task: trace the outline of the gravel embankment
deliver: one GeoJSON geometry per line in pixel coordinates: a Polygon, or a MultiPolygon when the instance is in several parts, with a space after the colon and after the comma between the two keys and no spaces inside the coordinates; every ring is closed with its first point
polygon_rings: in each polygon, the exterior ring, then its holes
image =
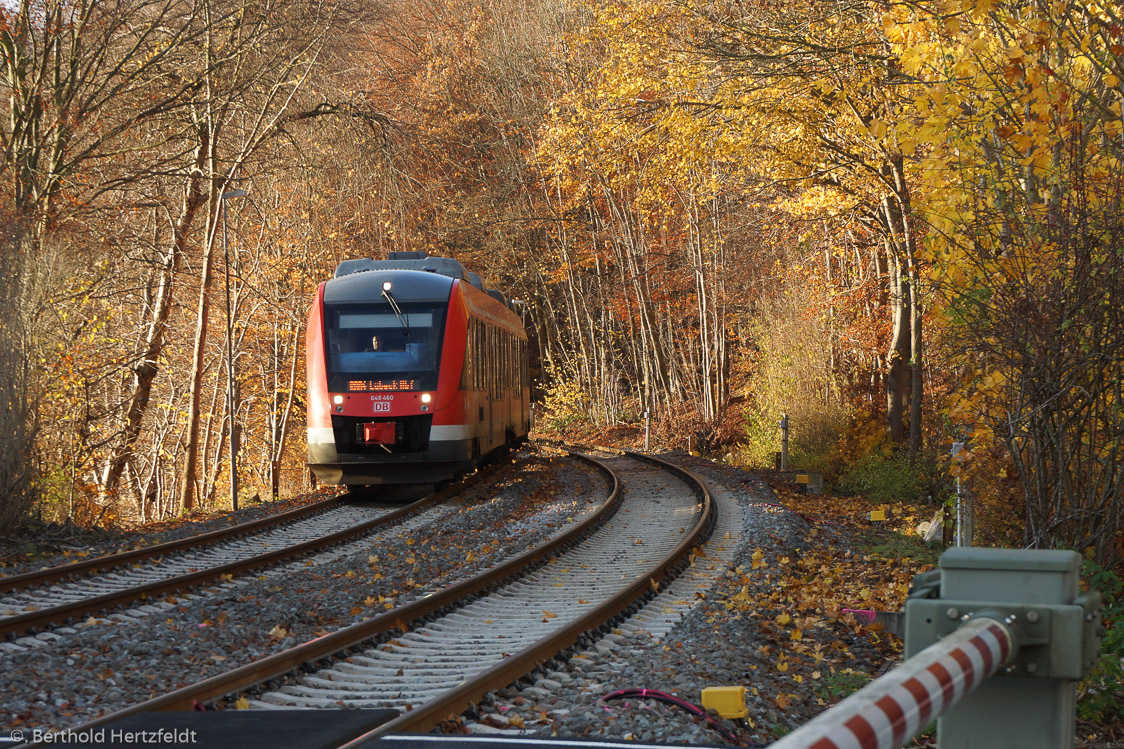
{"type": "Polygon", "coordinates": [[[478,485],[457,502],[418,516],[391,530],[310,558],[150,606],[45,634],[34,645],[21,640],[26,650],[0,655],[1,724],[11,727],[72,727],[83,722],[346,626],[500,561],[562,529],[601,502],[607,494],[608,482],[591,467],[542,448],[521,450],[515,466],[478,485]]]}

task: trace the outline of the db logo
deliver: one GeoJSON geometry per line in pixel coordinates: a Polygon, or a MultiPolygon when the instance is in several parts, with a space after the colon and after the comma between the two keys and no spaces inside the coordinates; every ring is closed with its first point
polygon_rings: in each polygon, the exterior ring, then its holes
{"type": "Polygon", "coordinates": [[[372,403],[373,408],[373,412],[377,413],[382,412],[390,412],[391,408],[391,403],[387,401],[376,401],[372,403]]]}

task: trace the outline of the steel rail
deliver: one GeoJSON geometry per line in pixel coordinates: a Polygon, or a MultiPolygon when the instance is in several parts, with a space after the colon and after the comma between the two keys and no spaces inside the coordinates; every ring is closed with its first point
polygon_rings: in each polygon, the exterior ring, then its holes
{"type": "Polygon", "coordinates": [[[171,552],[208,545],[250,533],[269,526],[280,524],[322,511],[328,510],[344,501],[344,497],[336,496],[275,515],[182,539],[34,571],[0,578],[0,593],[13,592],[24,588],[42,585],[96,571],[103,571],[134,562],[146,560],[165,555],[171,552]]]}
{"type": "Polygon", "coordinates": [[[52,607],[0,619],[0,637],[68,620],[82,614],[97,612],[135,601],[184,590],[280,562],[347,541],[367,533],[376,528],[394,524],[432,505],[442,502],[452,494],[467,488],[495,471],[497,466],[491,466],[454,485],[369,521],[314,539],[217,566],[52,607]]]}
{"type": "Polygon", "coordinates": [[[613,486],[609,497],[594,513],[565,533],[476,576],[434,592],[422,598],[369,619],[166,694],[103,716],[73,729],[76,733],[87,731],[137,713],[156,711],[189,710],[196,706],[283,676],[305,665],[326,659],[353,648],[374,637],[404,629],[413,621],[439,612],[466,598],[486,591],[508,578],[522,575],[529,567],[546,560],[599,527],[614,514],[621,501],[619,481],[610,469],[594,459],[574,453],[575,457],[589,461],[608,474],[613,486]]]}
{"type": "Polygon", "coordinates": [[[647,455],[630,451],[622,451],[629,457],[654,464],[681,476],[694,488],[702,506],[698,520],[692,530],[671,552],[628,587],[555,633],[522,650],[442,696],[424,704],[344,744],[340,749],[356,749],[368,741],[392,733],[430,731],[445,720],[460,714],[484,697],[489,691],[506,686],[532,671],[574,644],[585,634],[598,629],[620,616],[630,607],[643,599],[654,595],[655,589],[678,569],[687,563],[690,551],[706,540],[717,521],[716,509],[704,484],[690,472],[669,462],[647,455]]]}

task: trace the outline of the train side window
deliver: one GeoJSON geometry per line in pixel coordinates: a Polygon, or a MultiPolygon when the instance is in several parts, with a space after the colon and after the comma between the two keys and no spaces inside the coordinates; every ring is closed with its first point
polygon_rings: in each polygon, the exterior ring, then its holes
{"type": "Polygon", "coordinates": [[[489,370],[489,391],[494,398],[496,388],[496,368],[497,362],[495,329],[489,325],[488,328],[488,343],[490,367],[489,370]]]}
{"type": "Polygon", "coordinates": [[[496,389],[496,370],[497,358],[495,348],[495,332],[493,326],[489,325],[487,327],[489,369],[488,384],[489,394],[494,398],[496,389]]]}
{"type": "Polygon", "coordinates": [[[471,384],[471,389],[474,390],[478,389],[479,380],[478,369],[480,365],[477,338],[478,340],[477,321],[472,319],[471,326],[471,338],[468,345],[471,349],[472,353],[473,366],[471,384]]]}
{"type": "Polygon", "coordinates": [[[474,354],[475,358],[474,371],[474,391],[482,391],[485,372],[486,362],[484,354],[483,341],[483,331],[481,322],[478,320],[474,320],[474,354]]]}
{"type": "Polygon", "coordinates": [[[462,374],[459,389],[463,390],[467,390],[471,388],[472,378],[472,350],[471,346],[473,329],[471,320],[469,320],[466,333],[466,337],[462,367],[462,374]]]}
{"type": "Polygon", "coordinates": [[[488,363],[486,347],[486,328],[482,322],[478,322],[478,337],[477,342],[479,353],[478,385],[477,390],[483,391],[486,385],[488,363]]]}

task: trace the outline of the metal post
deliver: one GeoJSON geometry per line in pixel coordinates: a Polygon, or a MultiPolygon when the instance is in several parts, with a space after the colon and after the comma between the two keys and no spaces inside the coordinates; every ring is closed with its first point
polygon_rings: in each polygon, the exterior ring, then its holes
{"type": "Polygon", "coordinates": [[[230,271],[227,235],[226,200],[246,196],[245,190],[238,189],[223,193],[220,198],[222,216],[225,276],[225,294],[227,337],[227,376],[228,406],[230,422],[229,430],[230,464],[230,486],[232,509],[238,511],[238,489],[237,466],[238,438],[235,422],[235,377],[233,355],[233,327],[230,288],[230,271]]]}
{"type": "Polygon", "coordinates": [[[650,413],[647,409],[644,413],[645,429],[645,444],[644,448],[645,452],[648,452],[650,448],[650,413]]]}
{"type": "Polygon", "coordinates": [[[782,434],[781,462],[780,471],[788,471],[788,454],[789,432],[789,426],[787,413],[784,413],[780,422],[780,426],[782,434]]]}
{"type": "MultiPolygon", "coordinates": [[[[956,513],[955,546],[971,546],[971,538],[967,531],[968,522],[967,517],[966,508],[964,504],[960,486],[959,475],[956,479],[956,513]]],[[[953,461],[958,461],[958,456],[964,447],[964,442],[953,442],[951,450],[951,457],[953,461]]]]}
{"type": "Polygon", "coordinates": [[[937,717],[939,749],[967,749],[971,747],[1018,747],[1022,749],[1072,748],[1075,733],[1074,698],[1076,681],[1086,675],[1099,659],[1101,600],[1096,592],[1078,595],[1077,580],[1081,555],[1068,551],[963,548],[951,548],[941,556],[940,569],[918,575],[906,605],[906,662],[773,745],[769,749],[806,749],[810,747],[853,747],[857,749],[891,749],[902,745],[937,717]]]}
{"type": "Polygon", "coordinates": [[[928,642],[935,626],[952,624],[976,609],[1007,610],[1022,629],[1021,639],[1026,647],[1004,675],[984,684],[973,699],[957,706],[938,721],[938,746],[942,749],[962,749],[985,746],[1016,746],[1022,749],[1063,749],[1074,746],[1076,682],[1096,649],[1094,632],[1100,604],[1088,596],[1079,599],[1078,584],[1081,556],[1073,551],[1023,550],[962,547],[949,549],[941,556],[939,599],[911,614],[912,600],[907,603],[905,654],[910,655],[928,642]]]}

